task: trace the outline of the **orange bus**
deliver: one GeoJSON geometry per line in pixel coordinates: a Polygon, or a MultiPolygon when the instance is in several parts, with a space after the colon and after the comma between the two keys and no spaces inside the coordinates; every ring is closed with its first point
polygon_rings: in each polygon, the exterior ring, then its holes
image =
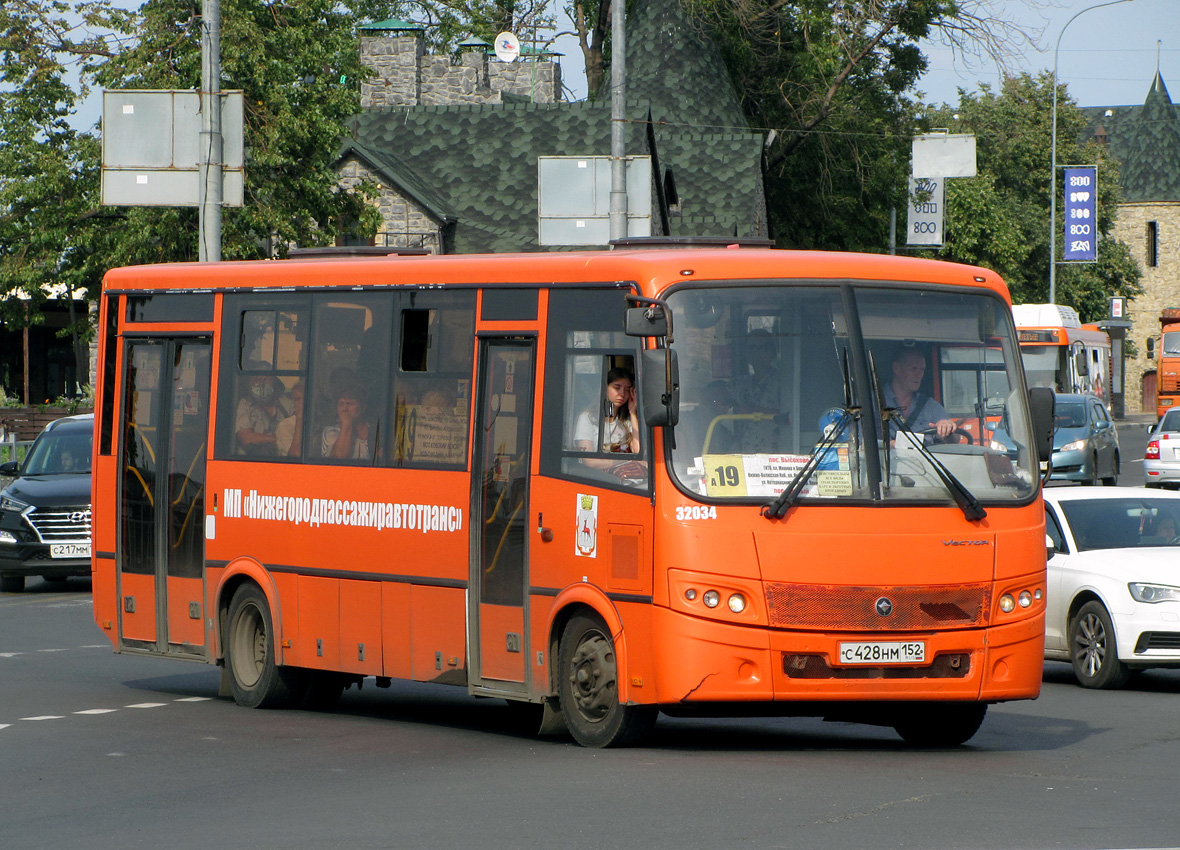
{"type": "Polygon", "coordinates": [[[1068,306],[1052,304],[1022,304],[1013,307],[1027,379],[1032,386],[1050,388],[1060,393],[1078,393],[1094,395],[1109,406],[1111,402],[1111,344],[1109,334],[1094,324],[1082,324],[1076,310],[1068,306]]]}
{"type": "Polygon", "coordinates": [[[917,745],[956,745],[975,734],[989,704],[1038,696],[1043,658],[1045,551],[1037,462],[1051,435],[1051,411],[1026,390],[1006,285],[987,269],[904,258],[751,249],[632,247],[588,253],[327,258],[141,266],[109,271],[102,290],[94,472],[93,611],[116,651],[222,665],[223,691],[245,706],[330,706],[350,685],[403,679],[459,685],[474,695],[506,699],[541,732],[567,731],[586,747],[638,741],[658,715],[813,715],[886,725],[917,745]],[[984,411],[1008,432],[1004,451],[905,414],[901,396],[958,420],[984,411]],[[895,396],[898,357],[910,365],[921,387],[895,396]]]}

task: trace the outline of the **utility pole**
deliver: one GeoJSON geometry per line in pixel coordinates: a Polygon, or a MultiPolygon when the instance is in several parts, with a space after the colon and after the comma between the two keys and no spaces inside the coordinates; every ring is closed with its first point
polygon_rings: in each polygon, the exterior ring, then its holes
{"type": "Polygon", "coordinates": [[[628,204],[626,181],[625,140],[626,119],[625,84],[625,58],[626,54],[625,33],[625,0],[611,0],[612,17],[611,76],[611,184],[609,214],[610,240],[625,238],[628,234],[627,218],[628,204]]]}
{"type": "Polygon", "coordinates": [[[1057,264],[1056,249],[1056,192],[1057,170],[1057,114],[1058,92],[1058,55],[1061,42],[1067,28],[1078,17],[1088,11],[1130,1],[1131,0],[1109,0],[1111,1],[1081,9],[1069,19],[1063,27],[1057,39],[1054,54],[1051,143],[1050,208],[1050,257],[1049,280],[1049,303],[1054,305],[1056,293],[1056,268],[1057,264]]]}
{"type": "Polygon", "coordinates": [[[201,193],[199,208],[199,260],[215,262],[221,260],[221,210],[223,198],[223,139],[221,130],[220,59],[220,0],[202,0],[202,38],[201,129],[200,133],[199,174],[201,193]]]}

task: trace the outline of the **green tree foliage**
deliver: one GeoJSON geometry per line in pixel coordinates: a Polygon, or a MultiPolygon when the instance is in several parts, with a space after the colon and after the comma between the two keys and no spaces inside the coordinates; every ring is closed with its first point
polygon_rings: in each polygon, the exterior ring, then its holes
{"type": "MultiPolygon", "coordinates": [[[[992,268],[1005,278],[1017,303],[1040,303],[1049,301],[1049,179],[1051,159],[1053,80],[1049,73],[1034,76],[1028,74],[1006,77],[997,93],[985,84],[977,95],[961,91],[958,108],[943,107],[929,114],[930,125],[976,136],[978,176],[972,178],[950,178],[946,184],[946,245],[935,253],[938,257],[992,268]]],[[[1057,161],[1059,168],[1066,165],[1098,165],[1098,263],[1057,265],[1056,302],[1073,306],[1087,322],[1105,317],[1109,295],[1139,295],[1141,273],[1127,246],[1111,237],[1120,198],[1117,163],[1100,144],[1078,145],[1086,120],[1063,86],[1058,89],[1057,161]]],[[[1057,256],[1062,254],[1063,191],[1057,174],[1057,256]]]]}
{"type": "MultiPolygon", "coordinates": [[[[11,0],[0,9],[0,125],[5,143],[0,148],[0,296],[19,288],[30,295],[34,322],[45,284],[62,283],[95,291],[106,269],[116,265],[197,259],[196,208],[170,207],[102,208],[99,197],[99,136],[73,128],[69,119],[91,88],[200,89],[200,0],[149,0],[135,12],[114,8],[108,0],[71,4],[58,0],[11,0]]],[[[329,244],[344,226],[373,233],[378,214],[359,197],[339,191],[331,166],[348,117],[358,113],[360,68],[353,14],[333,0],[307,0],[294,4],[241,0],[222,0],[222,89],[245,91],[246,206],[223,209],[223,258],[271,257],[293,242],[305,245],[329,244]]],[[[15,304],[0,300],[6,311],[15,304]]]]}

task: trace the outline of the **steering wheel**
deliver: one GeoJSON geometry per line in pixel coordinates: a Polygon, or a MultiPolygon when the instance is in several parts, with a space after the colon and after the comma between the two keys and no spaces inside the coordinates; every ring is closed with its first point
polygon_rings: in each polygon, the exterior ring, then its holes
{"type": "Polygon", "coordinates": [[[970,445],[975,443],[973,435],[968,431],[960,427],[956,427],[945,437],[939,437],[936,428],[930,428],[915,432],[925,437],[929,434],[931,441],[936,444],[947,444],[952,442],[952,438],[960,436],[964,438],[966,443],[970,445]]]}

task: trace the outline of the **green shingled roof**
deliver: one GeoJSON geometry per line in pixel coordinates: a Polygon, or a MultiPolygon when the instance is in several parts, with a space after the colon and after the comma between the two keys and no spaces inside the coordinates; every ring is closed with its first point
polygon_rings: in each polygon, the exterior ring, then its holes
{"type": "MultiPolygon", "coordinates": [[[[354,117],[352,138],[344,142],[341,153],[361,156],[370,167],[441,220],[454,222],[446,250],[460,253],[544,250],[538,245],[537,160],[539,156],[606,156],[610,154],[610,101],[549,104],[520,103],[506,96],[504,104],[403,107],[374,110],[354,117]]],[[[748,132],[735,93],[715,48],[703,42],[685,23],[678,0],[632,0],[628,39],[627,154],[652,156],[657,195],[663,207],[665,172],[671,172],[680,206],[669,215],[654,210],[653,233],[667,229],[672,236],[765,236],[761,135],[748,132]]]]}
{"type": "Polygon", "coordinates": [[[1143,106],[1093,107],[1081,110],[1090,119],[1083,136],[1083,142],[1103,137],[1111,152],[1121,163],[1120,173],[1124,202],[1180,202],[1180,109],[1172,103],[1162,77],[1157,73],[1143,106]]]}

